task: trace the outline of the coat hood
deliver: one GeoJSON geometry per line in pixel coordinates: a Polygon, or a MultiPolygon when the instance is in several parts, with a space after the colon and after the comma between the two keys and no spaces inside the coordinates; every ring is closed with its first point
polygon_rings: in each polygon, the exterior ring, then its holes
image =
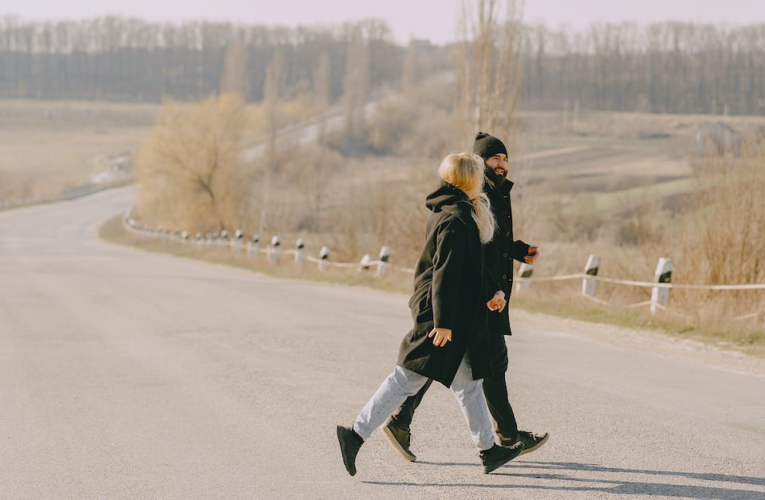
{"type": "Polygon", "coordinates": [[[430,210],[435,213],[443,211],[448,207],[455,207],[459,204],[470,210],[472,207],[472,203],[466,194],[455,186],[444,181],[441,181],[437,189],[431,193],[426,198],[426,207],[430,210]]]}

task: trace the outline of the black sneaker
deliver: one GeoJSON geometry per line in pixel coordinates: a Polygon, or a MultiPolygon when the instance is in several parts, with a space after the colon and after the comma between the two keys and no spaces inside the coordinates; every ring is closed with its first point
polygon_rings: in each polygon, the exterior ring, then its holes
{"type": "Polygon", "coordinates": [[[520,455],[524,448],[523,442],[518,441],[510,447],[505,447],[494,444],[489,450],[481,451],[479,455],[483,464],[484,474],[488,474],[520,455]]]}
{"type": "Polygon", "coordinates": [[[395,426],[392,421],[389,420],[383,428],[384,433],[385,433],[394,449],[400,453],[405,459],[411,462],[416,461],[416,456],[411,452],[410,447],[411,434],[409,430],[395,426]]]}
{"type": "Polygon", "coordinates": [[[337,434],[343,461],[346,468],[350,475],[354,476],[356,472],[355,462],[358,452],[364,441],[352,428],[341,426],[337,426],[337,434]]]}
{"type": "Polygon", "coordinates": [[[519,431],[516,440],[510,440],[500,439],[501,446],[510,446],[518,442],[522,442],[524,445],[524,449],[521,455],[527,454],[537,450],[543,445],[544,445],[549,438],[549,433],[542,433],[538,434],[525,431],[519,431]]]}

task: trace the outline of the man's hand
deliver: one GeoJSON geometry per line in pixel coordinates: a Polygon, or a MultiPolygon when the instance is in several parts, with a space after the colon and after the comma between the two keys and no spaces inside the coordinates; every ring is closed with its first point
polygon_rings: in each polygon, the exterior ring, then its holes
{"type": "Polygon", "coordinates": [[[452,333],[451,329],[441,328],[435,328],[429,333],[428,338],[436,336],[433,340],[433,344],[438,347],[444,347],[448,341],[451,341],[452,333]]]}
{"type": "Polygon", "coordinates": [[[539,250],[537,246],[531,246],[529,249],[528,255],[524,257],[524,261],[528,264],[532,264],[536,261],[539,256],[539,250]]]}
{"type": "Polygon", "coordinates": [[[502,290],[496,292],[494,296],[491,300],[487,302],[487,307],[492,311],[497,311],[502,312],[506,306],[507,302],[505,299],[505,294],[502,290]]]}

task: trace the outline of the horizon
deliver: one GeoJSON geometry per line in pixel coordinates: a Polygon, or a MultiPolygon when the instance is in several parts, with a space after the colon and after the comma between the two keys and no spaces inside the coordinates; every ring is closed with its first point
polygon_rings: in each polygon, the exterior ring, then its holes
{"type": "MultiPolygon", "coordinates": [[[[248,4],[235,0],[221,0],[213,6],[202,4],[185,7],[180,13],[175,5],[138,0],[127,5],[114,1],[76,0],[67,4],[66,13],[58,12],[59,4],[49,0],[30,0],[8,12],[0,12],[0,16],[17,18],[20,22],[51,22],[111,17],[131,18],[153,23],[227,22],[244,25],[258,25],[290,28],[336,26],[365,19],[375,18],[388,22],[394,42],[405,45],[412,38],[429,41],[441,45],[456,41],[456,24],[459,13],[460,0],[422,0],[414,3],[403,0],[391,0],[381,5],[372,5],[362,2],[336,1],[318,7],[300,0],[283,0],[277,5],[269,4],[265,10],[257,4],[248,4]]],[[[730,0],[724,4],[711,4],[701,5],[691,0],[647,0],[638,4],[615,4],[606,0],[580,0],[575,10],[555,0],[536,0],[525,4],[522,19],[527,25],[543,25],[552,30],[563,30],[573,33],[583,32],[596,25],[634,24],[638,26],[673,22],[714,25],[734,28],[765,23],[765,5],[755,6],[744,0],[730,0]]]]}

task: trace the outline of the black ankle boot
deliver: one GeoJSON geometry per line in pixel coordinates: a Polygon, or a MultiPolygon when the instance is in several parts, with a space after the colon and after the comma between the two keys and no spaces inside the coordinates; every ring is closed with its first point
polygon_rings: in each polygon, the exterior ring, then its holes
{"type": "Polygon", "coordinates": [[[354,476],[356,472],[355,462],[358,452],[364,441],[351,427],[337,426],[337,434],[343,461],[346,468],[350,475],[354,476]]]}

